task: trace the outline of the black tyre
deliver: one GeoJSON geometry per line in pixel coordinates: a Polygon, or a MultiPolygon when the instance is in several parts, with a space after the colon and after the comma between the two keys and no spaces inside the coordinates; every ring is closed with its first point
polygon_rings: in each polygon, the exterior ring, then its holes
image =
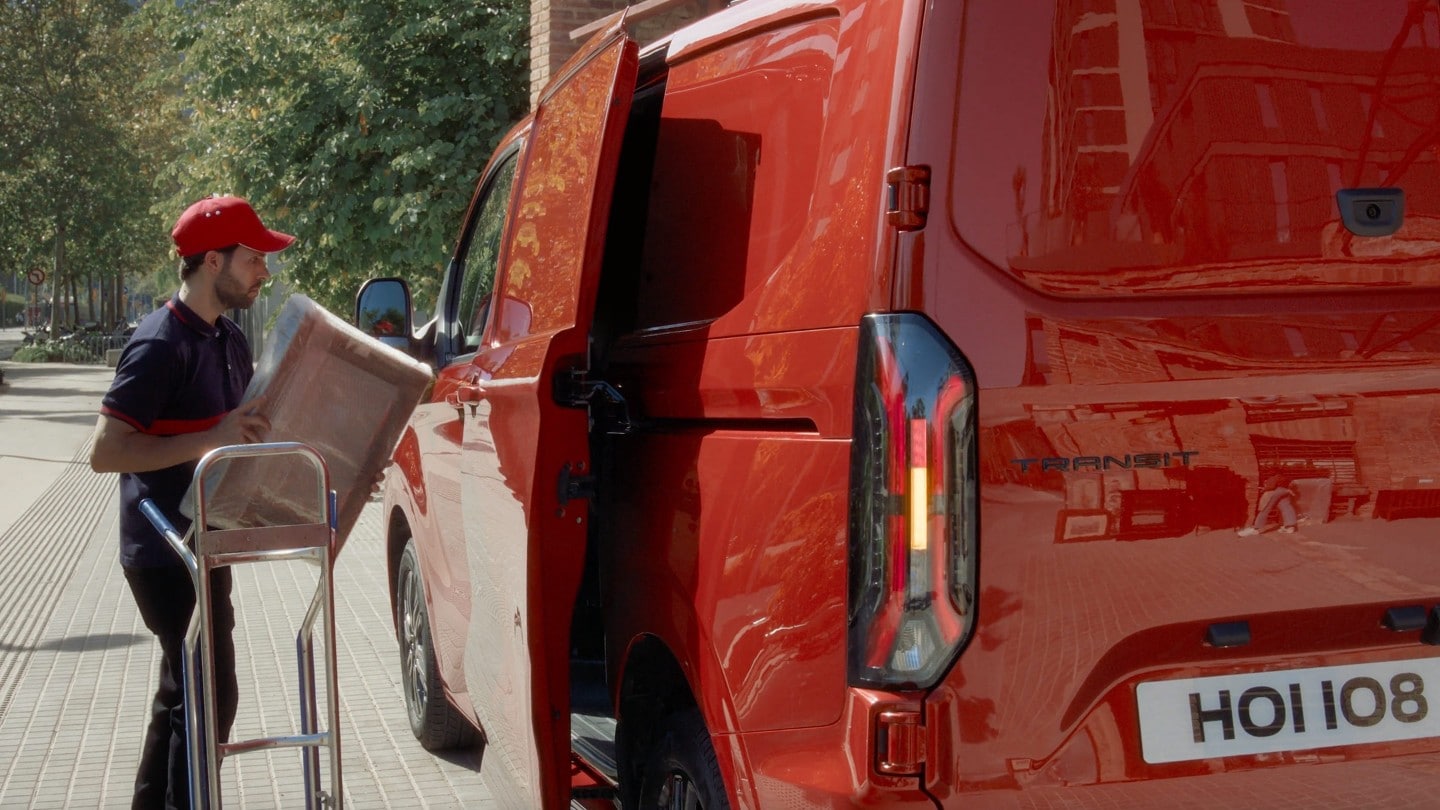
{"type": "Polygon", "coordinates": [[[402,687],[412,732],[426,750],[442,750],[472,743],[475,738],[475,730],[450,704],[443,693],[433,649],[424,593],[424,588],[413,539],[407,545],[402,556],[397,578],[396,604],[402,687]]]}
{"type": "Polygon", "coordinates": [[[671,715],[664,721],[642,776],[639,810],[729,810],[724,783],[710,736],[698,709],[690,708],[671,715]]]}

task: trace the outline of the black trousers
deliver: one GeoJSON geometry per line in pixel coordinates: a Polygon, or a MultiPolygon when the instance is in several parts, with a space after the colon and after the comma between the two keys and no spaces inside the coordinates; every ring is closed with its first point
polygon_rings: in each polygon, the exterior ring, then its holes
{"type": "MultiPolygon", "coordinates": [[[[138,771],[132,805],[136,809],[182,810],[190,807],[186,725],[182,662],[185,636],[195,604],[194,590],[187,570],[179,566],[160,568],[124,568],[125,577],[145,624],[159,639],[163,657],[138,771]]],[[[228,568],[213,571],[210,583],[216,681],[216,699],[219,740],[228,740],[238,702],[233,633],[235,622],[231,598],[232,577],[228,568]]]]}

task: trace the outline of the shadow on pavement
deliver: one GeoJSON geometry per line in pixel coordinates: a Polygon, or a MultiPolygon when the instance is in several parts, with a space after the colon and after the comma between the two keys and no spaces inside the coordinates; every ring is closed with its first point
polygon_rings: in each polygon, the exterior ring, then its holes
{"type": "Polygon", "coordinates": [[[9,652],[26,652],[53,651],[73,653],[88,652],[132,646],[150,641],[150,636],[132,633],[119,633],[115,634],[84,635],[51,640],[35,646],[16,645],[0,642],[0,651],[9,652]]]}
{"type": "MultiPolygon", "coordinates": [[[[480,774],[486,744],[483,739],[470,748],[428,752],[433,756],[446,761],[454,765],[466,768],[480,774]]],[[[418,748],[420,744],[417,740],[414,744],[418,748]]]]}
{"type": "Polygon", "coordinates": [[[57,413],[52,411],[34,410],[6,410],[6,417],[41,419],[49,422],[78,425],[94,425],[99,413],[99,398],[97,397],[95,410],[64,413],[57,413]]]}

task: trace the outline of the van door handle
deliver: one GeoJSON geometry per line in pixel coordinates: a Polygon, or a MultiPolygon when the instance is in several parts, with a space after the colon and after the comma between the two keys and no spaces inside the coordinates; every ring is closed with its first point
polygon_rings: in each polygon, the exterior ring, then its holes
{"type": "Polygon", "coordinates": [[[471,415],[474,416],[480,397],[479,385],[472,383],[461,385],[446,395],[446,400],[449,405],[457,410],[462,410],[465,403],[470,406],[471,415]]]}

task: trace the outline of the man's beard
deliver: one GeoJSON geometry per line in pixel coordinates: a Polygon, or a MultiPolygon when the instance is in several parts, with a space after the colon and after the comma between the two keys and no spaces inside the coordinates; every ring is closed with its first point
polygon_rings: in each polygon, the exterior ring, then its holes
{"type": "Polygon", "coordinates": [[[252,288],[247,288],[231,271],[230,262],[228,255],[219,275],[217,276],[215,289],[217,300],[226,309],[248,309],[253,303],[258,294],[258,286],[254,290],[256,294],[252,295],[252,288]]]}

